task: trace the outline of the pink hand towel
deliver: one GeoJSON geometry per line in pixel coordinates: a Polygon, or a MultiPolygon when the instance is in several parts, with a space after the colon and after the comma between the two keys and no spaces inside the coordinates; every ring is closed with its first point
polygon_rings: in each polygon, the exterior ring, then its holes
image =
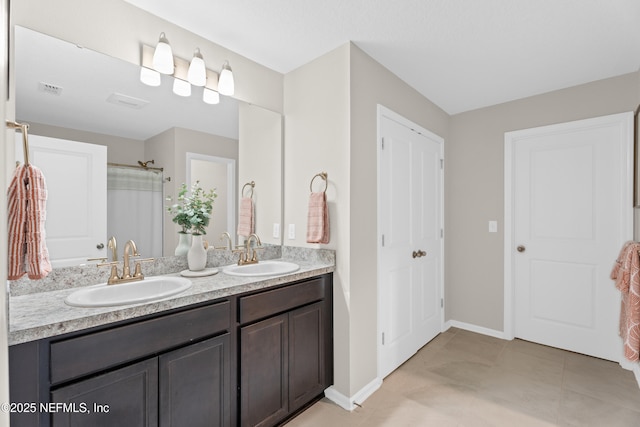
{"type": "Polygon", "coordinates": [[[623,340],[625,357],[631,361],[638,361],[640,358],[640,244],[633,242],[627,242],[623,247],[611,273],[611,278],[615,280],[616,287],[622,294],[619,331],[623,340]]]}
{"type": "Polygon", "coordinates": [[[240,202],[239,217],[238,225],[237,230],[237,234],[241,236],[247,237],[254,232],[254,226],[253,203],[251,197],[243,197],[240,202]]]}
{"type": "Polygon", "coordinates": [[[326,192],[312,192],[310,196],[308,212],[307,237],[307,243],[329,243],[329,224],[328,209],[326,201],[326,192]]]}
{"type": "Polygon", "coordinates": [[[16,280],[26,273],[30,279],[41,279],[47,276],[51,270],[51,266],[45,240],[45,228],[47,191],[44,177],[41,171],[33,165],[21,165],[14,172],[8,191],[8,220],[9,280],[16,280]]]}

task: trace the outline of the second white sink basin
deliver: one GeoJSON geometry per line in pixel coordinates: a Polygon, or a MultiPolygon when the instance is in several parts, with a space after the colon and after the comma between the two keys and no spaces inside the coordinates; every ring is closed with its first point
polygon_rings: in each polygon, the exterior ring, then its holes
{"type": "Polygon", "coordinates": [[[157,276],[146,278],[141,281],[137,281],[112,285],[102,284],[82,288],[72,293],[65,299],[65,303],[72,306],[83,307],[94,307],[113,306],[138,303],[151,301],[168,297],[182,292],[189,288],[192,284],[190,280],[180,277],[168,277],[157,276]]]}
{"type": "Polygon", "coordinates": [[[225,267],[222,271],[226,274],[234,276],[267,276],[283,274],[294,272],[300,268],[298,264],[282,261],[267,260],[265,261],[261,261],[257,264],[239,265],[233,265],[225,267]]]}

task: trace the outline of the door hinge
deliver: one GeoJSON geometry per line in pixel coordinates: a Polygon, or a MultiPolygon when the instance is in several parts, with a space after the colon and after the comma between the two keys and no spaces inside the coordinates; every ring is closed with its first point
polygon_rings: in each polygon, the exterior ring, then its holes
{"type": "Polygon", "coordinates": [[[385,237],[383,233],[381,240],[382,247],[386,246],[385,245],[385,237]]]}
{"type": "Polygon", "coordinates": [[[445,307],[444,306],[444,302],[442,297],[441,299],[441,308],[445,307]]]}
{"type": "Polygon", "coordinates": [[[444,163],[444,159],[440,159],[440,163],[441,169],[443,169],[444,163]]]}
{"type": "Polygon", "coordinates": [[[444,236],[444,231],[441,227],[441,233],[440,234],[442,239],[444,236]]]}
{"type": "Polygon", "coordinates": [[[384,141],[384,137],[382,138],[381,139],[381,149],[384,150],[385,145],[384,141]]]}
{"type": "Polygon", "coordinates": [[[386,344],[385,343],[385,335],[383,331],[382,336],[382,345],[386,344]]]}

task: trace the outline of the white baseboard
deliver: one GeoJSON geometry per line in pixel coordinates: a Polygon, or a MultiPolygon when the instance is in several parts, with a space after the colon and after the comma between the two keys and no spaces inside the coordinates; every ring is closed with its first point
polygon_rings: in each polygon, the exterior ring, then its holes
{"type": "Polygon", "coordinates": [[[346,410],[352,411],[363,402],[377,390],[379,389],[382,384],[382,379],[376,378],[351,397],[348,397],[338,391],[332,386],[325,390],[325,396],[334,403],[346,410]]]}
{"type": "Polygon", "coordinates": [[[505,339],[504,331],[499,331],[475,325],[467,323],[454,320],[449,320],[445,322],[445,331],[452,327],[454,327],[465,330],[481,334],[490,336],[501,339],[505,339]]]}

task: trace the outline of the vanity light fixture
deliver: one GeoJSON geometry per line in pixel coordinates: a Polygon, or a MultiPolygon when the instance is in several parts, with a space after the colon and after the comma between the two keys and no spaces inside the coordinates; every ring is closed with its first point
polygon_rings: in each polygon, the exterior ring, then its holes
{"type": "MultiPolygon", "coordinates": [[[[191,95],[192,90],[191,85],[203,87],[202,100],[208,104],[218,104],[220,100],[220,94],[230,96],[234,95],[234,77],[228,61],[224,62],[220,74],[207,68],[199,48],[197,48],[190,62],[179,57],[171,56],[171,70],[168,74],[173,75],[173,91],[176,95],[187,97],[191,95]]],[[[157,48],[143,44],[141,54],[141,64],[140,79],[142,83],[151,86],[160,86],[162,70],[158,69],[157,59],[158,55],[162,58],[162,52],[172,52],[164,33],[161,33],[157,48]]],[[[169,67],[164,69],[168,71],[169,67]]]]}
{"type": "Polygon", "coordinates": [[[206,69],[202,54],[200,52],[199,48],[196,48],[194,55],[189,66],[188,73],[188,82],[195,86],[205,86],[206,80],[206,69]]]}
{"type": "Polygon", "coordinates": [[[153,57],[153,68],[157,71],[163,74],[168,74],[170,75],[174,73],[174,62],[172,50],[166,37],[164,31],[160,35],[158,43],[156,46],[153,57]]]}
{"type": "Polygon", "coordinates": [[[228,61],[225,61],[222,67],[218,83],[218,93],[228,96],[232,96],[234,93],[234,79],[232,71],[228,61]]]}

